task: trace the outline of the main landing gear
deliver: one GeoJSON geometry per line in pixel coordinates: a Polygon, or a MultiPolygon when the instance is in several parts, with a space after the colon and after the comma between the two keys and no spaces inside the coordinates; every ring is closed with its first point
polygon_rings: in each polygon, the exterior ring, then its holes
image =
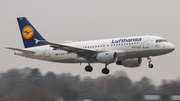
{"type": "Polygon", "coordinates": [[[109,74],[109,69],[107,67],[108,63],[107,65],[106,63],[105,68],[102,69],[102,73],[105,74],[109,74]]]}
{"type": "MultiPolygon", "coordinates": [[[[90,64],[90,63],[85,67],[85,71],[88,72],[92,72],[93,69],[91,65],[90,64]]],[[[109,70],[107,67],[108,63],[107,65],[106,63],[105,68],[102,69],[102,73],[105,74],[109,74],[110,71],[109,70]]]]}
{"type": "Polygon", "coordinates": [[[148,57],[147,58],[149,63],[148,67],[151,68],[153,68],[153,64],[151,64],[151,60],[152,62],[151,58],[153,57],[150,56],[148,57]]]}
{"type": "Polygon", "coordinates": [[[90,72],[92,72],[93,69],[91,65],[90,67],[90,64],[85,67],[85,71],[90,72]]]}

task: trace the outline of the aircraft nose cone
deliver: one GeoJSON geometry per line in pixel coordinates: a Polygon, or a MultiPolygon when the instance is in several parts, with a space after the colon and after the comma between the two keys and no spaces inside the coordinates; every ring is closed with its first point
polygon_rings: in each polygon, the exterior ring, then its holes
{"type": "Polygon", "coordinates": [[[171,43],[169,44],[169,48],[171,51],[175,50],[175,46],[171,43]]]}

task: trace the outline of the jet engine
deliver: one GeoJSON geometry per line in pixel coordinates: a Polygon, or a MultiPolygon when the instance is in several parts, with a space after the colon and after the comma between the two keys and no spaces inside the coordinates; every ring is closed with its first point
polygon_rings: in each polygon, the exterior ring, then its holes
{"type": "Polygon", "coordinates": [[[97,61],[101,63],[106,63],[107,64],[114,63],[117,59],[117,53],[115,52],[104,52],[102,53],[98,53],[96,57],[97,61]]]}
{"type": "Polygon", "coordinates": [[[135,67],[139,67],[141,65],[142,59],[140,58],[134,58],[132,59],[128,59],[120,61],[117,61],[116,64],[119,65],[123,65],[125,67],[133,67],[131,68],[135,67]]]}

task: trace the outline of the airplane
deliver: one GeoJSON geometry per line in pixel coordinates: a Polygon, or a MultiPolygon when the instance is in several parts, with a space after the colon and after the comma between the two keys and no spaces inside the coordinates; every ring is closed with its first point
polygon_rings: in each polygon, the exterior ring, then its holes
{"type": "Polygon", "coordinates": [[[115,63],[118,65],[122,65],[122,66],[131,68],[138,67],[141,65],[142,59],[147,57],[149,63],[148,66],[149,68],[153,68],[153,64],[151,64],[151,59],[153,56],[157,56],[166,54],[172,52],[175,48],[175,46],[171,43],[165,40],[164,38],[157,36],[148,35],[131,37],[115,38],[98,40],[82,41],[78,41],[74,42],[70,41],[65,41],[61,43],[53,42],[45,40],[31,24],[26,18],[27,17],[19,17],[17,19],[19,26],[24,45],[25,48],[19,48],[5,47],[8,49],[14,50],[14,54],[28,58],[36,59],[53,62],[66,63],[85,63],[89,64],[85,67],[85,71],[90,72],[94,71],[93,70],[93,66],[92,68],[91,63],[100,63],[105,64],[105,66],[102,70],[103,75],[104,74],[109,74],[110,70],[106,67],[111,63],[115,63]]]}

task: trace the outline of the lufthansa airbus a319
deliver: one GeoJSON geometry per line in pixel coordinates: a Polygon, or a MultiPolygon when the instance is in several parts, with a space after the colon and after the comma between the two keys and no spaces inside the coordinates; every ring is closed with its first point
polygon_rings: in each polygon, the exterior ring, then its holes
{"type": "Polygon", "coordinates": [[[157,56],[166,54],[172,52],[175,48],[175,47],[172,43],[168,42],[163,38],[162,37],[145,35],[145,36],[126,37],[120,38],[105,39],[99,40],[84,41],[78,42],[67,41],[60,43],[53,42],[45,40],[31,24],[25,17],[21,17],[17,19],[24,44],[24,48],[17,48],[5,47],[8,49],[15,50],[14,54],[17,55],[25,57],[30,58],[48,61],[54,62],[65,63],[85,63],[89,64],[85,67],[85,71],[90,72],[92,72],[93,68],[90,63],[101,63],[105,64],[105,68],[101,69],[103,74],[108,74],[110,70],[106,67],[111,63],[115,63],[118,65],[123,65],[124,67],[128,67],[132,68],[141,66],[142,58],[146,57],[147,58],[149,63],[148,67],[153,69],[153,64],[151,64],[151,59],[153,56],[157,56]]]}

